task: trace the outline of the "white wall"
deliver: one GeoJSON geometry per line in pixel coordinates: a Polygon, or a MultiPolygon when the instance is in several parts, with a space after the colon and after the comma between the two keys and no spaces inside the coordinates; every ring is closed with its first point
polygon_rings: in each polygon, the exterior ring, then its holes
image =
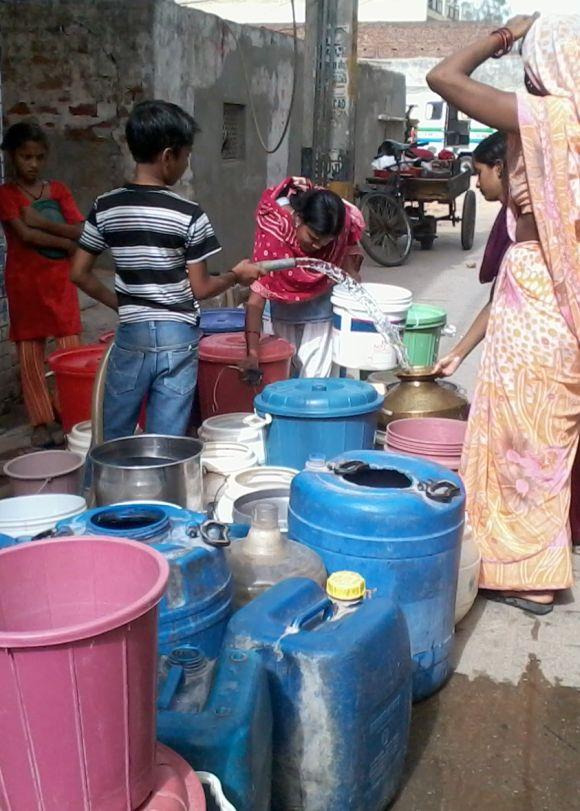
{"type": "MultiPolygon", "coordinates": [[[[210,0],[198,2],[198,0],[175,0],[184,6],[189,4],[196,9],[217,15],[223,18],[246,24],[266,23],[287,24],[292,22],[291,4],[289,0],[210,0]]],[[[359,21],[364,22],[386,21],[391,22],[425,21],[427,16],[427,0],[359,0],[359,21]]],[[[297,22],[303,23],[305,19],[305,0],[295,0],[297,22]]]]}

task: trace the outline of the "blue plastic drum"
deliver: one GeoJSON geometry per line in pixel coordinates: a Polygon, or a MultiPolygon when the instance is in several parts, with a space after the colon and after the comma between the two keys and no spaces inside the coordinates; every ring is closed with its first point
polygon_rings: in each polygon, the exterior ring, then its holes
{"type": "Polygon", "coordinates": [[[384,398],[371,385],[361,381],[331,378],[325,379],[313,378],[285,380],[270,384],[255,398],[254,405],[258,415],[271,417],[271,424],[267,427],[266,448],[266,460],[268,465],[291,467],[302,470],[311,455],[321,455],[329,459],[345,451],[373,448],[378,414],[384,398]]]}
{"type": "Polygon", "coordinates": [[[415,458],[375,451],[361,451],[343,454],[323,472],[303,472],[293,479],[288,518],[290,536],[319,553],[329,573],[345,569],[357,571],[364,576],[368,587],[380,595],[393,596],[401,606],[408,624],[414,667],[413,695],[416,701],[434,693],[451,674],[451,656],[454,638],[454,611],[464,518],[465,491],[458,476],[442,466],[415,458]]]}
{"type": "Polygon", "coordinates": [[[159,653],[168,655],[175,647],[185,644],[195,645],[211,660],[218,656],[226,624],[231,614],[232,581],[224,550],[210,545],[204,538],[202,527],[208,516],[176,507],[153,504],[129,504],[110,506],[88,511],[71,520],[64,521],[57,525],[57,532],[78,535],[101,535],[125,537],[150,544],[166,557],[170,564],[170,576],[167,588],[160,604],[159,617],[159,653]]]}

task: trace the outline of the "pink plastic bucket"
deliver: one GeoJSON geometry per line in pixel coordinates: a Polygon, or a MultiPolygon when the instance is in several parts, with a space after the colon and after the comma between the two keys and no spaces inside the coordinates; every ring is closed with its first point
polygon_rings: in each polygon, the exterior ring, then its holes
{"type": "Polygon", "coordinates": [[[29,454],[13,459],[5,464],[4,473],[9,479],[13,496],[19,496],[45,494],[53,493],[78,495],[81,489],[84,460],[81,455],[70,451],[48,450],[29,454]]]}
{"type": "Polygon", "coordinates": [[[168,581],[169,567],[164,557],[144,544],[123,539],[83,537],[58,539],[21,545],[0,551],[0,715],[2,719],[0,741],[0,808],[4,811],[130,811],[146,801],[155,784],[155,722],[157,607],[168,581]]]}

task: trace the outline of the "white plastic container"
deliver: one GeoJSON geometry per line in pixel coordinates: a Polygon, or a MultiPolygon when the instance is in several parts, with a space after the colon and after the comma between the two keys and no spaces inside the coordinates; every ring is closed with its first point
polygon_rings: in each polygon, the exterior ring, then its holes
{"type": "Polygon", "coordinates": [[[235,412],[209,417],[203,422],[198,432],[199,439],[204,442],[218,442],[239,443],[245,445],[253,451],[257,459],[258,464],[265,464],[265,427],[271,423],[271,416],[261,417],[254,413],[244,412],[235,412]]]}
{"type": "Polygon", "coordinates": [[[90,448],[92,436],[92,431],[91,420],[75,424],[71,431],[67,436],[67,446],[68,450],[77,453],[85,458],[90,448]]]}
{"type": "Polygon", "coordinates": [[[227,480],[224,488],[223,495],[219,498],[216,510],[216,517],[218,521],[230,524],[233,520],[233,506],[235,501],[242,496],[255,492],[280,488],[289,487],[294,477],[299,472],[291,468],[281,467],[265,467],[255,467],[230,476],[227,480]]]}
{"type": "Polygon", "coordinates": [[[474,540],[472,529],[466,520],[464,531],[461,553],[456,600],[455,609],[455,625],[465,617],[472,607],[477,596],[481,561],[480,551],[474,540]]]}
{"type": "MultiPolygon", "coordinates": [[[[394,351],[379,334],[371,318],[363,307],[342,286],[338,285],[333,290],[331,298],[334,316],[333,339],[333,362],[342,368],[364,370],[388,370],[397,367],[397,359],[394,351]]],[[[401,328],[401,336],[404,329],[407,313],[412,303],[412,293],[405,288],[377,283],[364,283],[363,286],[377,302],[381,310],[391,323],[401,328]]]]}
{"type": "Polygon", "coordinates": [[[88,508],[85,499],[79,496],[66,494],[39,494],[41,495],[22,496],[0,500],[0,533],[17,538],[24,536],[34,536],[40,533],[53,529],[59,521],[72,518],[79,515],[88,508]]]}
{"type": "Polygon", "coordinates": [[[244,444],[238,443],[215,441],[217,442],[205,442],[202,454],[202,464],[204,495],[204,504],[206,508],[215,502],[221,493],[229,476],[256,466],[257,458],[253,450],[244,444]]]}

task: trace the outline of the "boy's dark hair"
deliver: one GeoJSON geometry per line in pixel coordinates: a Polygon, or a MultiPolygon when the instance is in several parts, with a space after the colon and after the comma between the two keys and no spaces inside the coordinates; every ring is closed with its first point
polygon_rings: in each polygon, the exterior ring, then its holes
{"type": "Polygon", "coordinates": [[[175,104],[158,100],[140,102],[133,109],[127,122],[125,130],[128,145],[134,160],[138,163],[153,163],[158,155],[168,148],[177,153],[182,147],[192,147],[195,133],[199,131],[199,128],[191,115],[175,104]]]}
{"type": "Polygon", "coordinates": [[[42,144],[48,150],[49,146],[47,136],[35,119],[29,119],[15,124],[8,128],[5,133],[0,148],[4,151],[9,152],[13,152],[22,146],[25,142],[30,141],[42,144]]]}
{"type": "Polygon", "coordinates": [[[340,233],[344,226],[346,215],[346,210],[343,200],[334,192],[324,189],[311,189],[305,192],[294,195],[290,198],[291,206],[300,216],[305,225],[320,236],[331,236],[335,237],[340,233]]]}
{"type": "Polygon", "coordinates": [[[482,141],[478,145],[474,150],[472,154],[473,160],[479,163],[485,164],[491,167],[499,163],[503,164],[506,158],[507,144],[507,140],[504,133],[496,131],[482,141]]]}

